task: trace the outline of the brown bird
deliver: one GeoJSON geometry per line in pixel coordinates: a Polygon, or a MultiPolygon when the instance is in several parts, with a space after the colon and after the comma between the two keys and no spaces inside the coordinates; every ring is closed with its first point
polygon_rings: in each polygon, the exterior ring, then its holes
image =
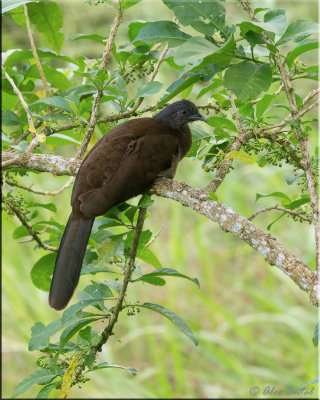
{"type": "Polygon", "coordinates": [[[173,179],[178,163],[189,151],[192,142],[191,133],[187,123],[197,120],[206,121],[204,117],[198,113],[197,107],[190,101],[182,100],[169,105],[152,118],[139,118],[130,120],[118,125],[96,143],[83,161],[77,174],[71,198],[72,212],[67,223],[60,245],[55,265],[49,296],[49,305],[58,310],[65,308],[71,297],[78,283],[84,256],[95,217],[104,214],[111,208],[147,190],[158,176],[162,176],[173,179]]]}

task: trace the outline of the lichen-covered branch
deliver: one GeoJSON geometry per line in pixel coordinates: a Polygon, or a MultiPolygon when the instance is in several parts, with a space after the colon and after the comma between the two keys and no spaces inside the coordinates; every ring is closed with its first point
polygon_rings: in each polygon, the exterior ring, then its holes
{"type": "Polygon", "coordinates": [[[184,183],[181,183],[164,178],[158,178],[152,187],[150,192],[159,196],[175,200],[183,205],[192,209],[219,224],[220,228],[227,232],[231,232],[261,254],[270,265],[274,265],[279,268],[294,281],[298,284],[300,288],[309,293],[312,304],[318,305],[319,299],[319,291],[317,274],[290,252],[271,235],[263,232],[250,221],[237,213],[229,206],[221,202],[211,200],[207,200],[207,194],[201,190],[192,187],[184,183]]]}
{"type": "MultiPolygon", "coordinates": [[[[204,215],[219,225],[224,231],[231,232],[239,238],[249,244],[252,248],[261,253],[269,264],[278,266],[283,272],[289,276],[304,290],[309,293],[311,300],[314,305],[318,304],[317,292],[318,288],[317,283],[317,276],[315,272],[311,270],[281,244],[272,236],[263,232],[247,219],[239,215],[229,206],[223,203],[211,200],[207,200],[207,191],[191,187],[185,183],[181,183],[164,178],[158,178],[151,189],[151,192],[159,196],[172,199],[180,203],[184,206],[189,207],[199,213],[204,215]]],[[[80,165],[81,161],[76,159],[68,159],[58,156],[47,154],[15,154],[15,167],[22,167],[35,170],[42,172],[49,172],[55,175],[75,175],[80,165]]],[[[12,156],[3,152],[3,158],[12,156]]]]}

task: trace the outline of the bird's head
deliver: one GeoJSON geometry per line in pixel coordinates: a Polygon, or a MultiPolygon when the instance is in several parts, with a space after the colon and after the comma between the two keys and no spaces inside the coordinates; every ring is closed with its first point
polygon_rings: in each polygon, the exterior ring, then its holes
{"type": "Polygon", "coordinates": [[[165,108],[153,117],[164,124],[169,126],[173,129],[180,129],[186,124],[190,122],[198,120],[206,122],[206,118],[198,112],[198,110],[194,103],[187,100],[182,100],[173,103],[165,108]]]}

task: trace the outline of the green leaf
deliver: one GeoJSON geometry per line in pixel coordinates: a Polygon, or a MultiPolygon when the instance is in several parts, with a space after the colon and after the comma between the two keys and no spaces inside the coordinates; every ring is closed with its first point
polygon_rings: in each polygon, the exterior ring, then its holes
{"type": "Polygon", "coordinates": [[[319,25],[316,23],[311,21],[303,20],[302,19],[293,22],[289,25],[287,29],[281,38],[276,44],[277,46],[288,42],[292,40],[298,42],[304,39],[305,39],[312,34],[318,33],[319,31],[319,25]]]}
{"type": "Polygon", "coordinates": [[[264,22],[267,23],[273,27],[272,33],[273,32],[280,36],[284,33],[286,28],[287,22],[287,18],[285,14],[285,10],[283,9],[274,9],[267,11],[264,16],[264,22]]]}
{"type": "Polygon", "coordinates": [[[281,198],[289,202],[291,202],[291,200],[287,195],[282,192],[271,192],[273,193],[266,194],[260,193],[256,193],[256,201],[260,199],[260,198],[271,197],[276,197],[281,198]]]}
{"type": "Polygon", "coordinates": [[[61,377],[61,372],[59,373],[55,372],[53,373],[48,369],[38,369],[32,373],[27,377],[20,382],[12,395],[13,398],[17,397],[20,394],[24,392],[28,389],[33,385],[35,384],[42,385],[50,383],[54,378],[60,375],[61,377]]]}
{"type": "Polygon", "coordinates": [[[56,205],[53,203],[46,203],[48,204],[40,203],[34,203],[32,202],[27,204],[27,208],[41,207],[49,210],[53,212],[56,212],[57,210],[56,205]]]}
{"type": "Polygon", "coordinates": [[[38,393],[36,397],[36,399],[47,399],[53,388],[54,388],[58,385],[61,384],[62,381],[59,381],[59,380],[53,383],[50,383],[50,384],[43,387],[41,389],[38,393]]]}
{"type": "MultiPolygon", "coordinates": [[[[4,64],[6,67],[15,65],[20,61],[28,59],[32,59],[34,58],[33,54],[31,50],[24,50],[16,49],[5,59],[5,63],[4,64]]],[[[78,65],[78,63],[70,57],[62,55],[59,55],[53,51],[48,49],[37,49],[37,52],[40,59],[45,58],[51,58],[64,61],[70,63],[77,65],[78,65]]]]}
{"type": "MultiPolygon", "coordinates": [[[[175,82],[178,82],[178,84],[175,88],[175,89],[170,92],[162,97],[158,103],[156,108],[162,107],[165,103],[169,101],[177,95],[187,88],[200,80],[201,80],[202,76],[201,74],[196,74],[184,80],[179,79],[179,80],[175,82]]],[[[170,86],[167,90],[167,93],[170,89],[170,86]]]]}
{"type": "Polygon", "coordinates": [[[51,277],[53,273],[56,258],[57,254],[55,253],[51,253],[44,256],[37,261],[34,265],[31,271],[31,279],[34,285],[38,288],[44,291],[49,291],[51,283],[51,277]]]}
{"type": "Polygon", "coordinates": [[[17,126],[21,125],[22,122],[18,116],[13,112],[9,110],[2,110],[1,113],[2,126],[17,126]]]}
{"type": "Polygon", "coordinates": [[[162,266],[156,255],[148,248],[146,247],[141,247],[143,248],[139,248],[137,252],[137,258],[138,258],[156,267],[157,268],[161,268],[162,266]]]}
{"type": "Polygon", "coordinates": [[[103,44],[105,43],[106,37],[103,36],[98,34],[87,34],[79,33],[70,37],[68,40],[69,41],[81,40],[86,39],[95,41],[100,43],[103,44]]]}
{"type": "Polygon", "coordinates": [[[62,12],[58,4],[54,2],[42,2],[38,3],[32,3],[28,5],[28,13],[30,21],[32,24],[36,25],[38,32],[43,33],[53,50],[59,53],[62,47],[64,40],[64,35],[60,30],[63,25],[63,17],[62,12]]]}
{"type": "Polygon", "coordinates": [[[44,349],[49,345],[50,341],[50,337],[60,330],[62,327],[62,321],[60,317],[59,319],[54,321],[50,323],[46,326],[40,322],[36,322],[34,326],[31,329],[31,336],[28,347],[29,351],[40,350],[44,349]]]}
{"type": "Polygon", "coordinates": [[[287,64],[289,68],[291,68],[296,58],[300,55],[308,51],[315,49],[319,47],[319,44],[317,39],[306,39],[298,44],[295,48],[295,49],[290,52],[288,57],[287,60],[287,64]]]}
{"type": "MultiPolygon", "coordinates": [[[[60,90],[65,90],[73,86],[72,85],[72,84],[63,73],[46,65],[47,64],[42,64],[42,66],[46,79],[52,86],[52,87],[56,88],[60,90]]],[[[30,66],[28,70],[27,76],[29,77],[36,78],[40,79],[40,75],[37,67],[35,64],[30,66]]]]}
{"type": "MultiPolygon", "coordinates": [[[[143,208],[147,208],[151,206],[154,202],[154,201],[149,194],[144,194],[139,201],[138,206],[138,207],[143,208]]],[[[133,210],[134,214],[136,210],[134,208],[133,210]]],[[[126,214],[127,216],[127,213],[126,214]]]]}
{"type": "Polygon", "coordinates": [[[238,132],[238,130],[237,128],[231,120],[224,117],[220,117],[212,116],[207,119],[207,123],[211,126],[215,128],[219,127],[220,128],[225,128],[230,130],[234,132],[238,132]]]}
{"type": "Polygon", "coordinates": [[[179,30],[178,26],[174,22],[168,21],[155,21],[157,22],[152,22],[147,25],[142,27],[133,43],[139,41],[146,43],[151,43],[168,42],[170,47],[174,47],[178,46],[186,41],[191,36],[179,30]]]}
{"type": "Polygon", "coordinates": [[[302,198],[289,203],[290,204],[285,204],[286,208],[288,208],[292,210],[301,206],[302,205],[310,202],[310,196],[307,196],[302,198]]]}
{"type": "Polygon", "coordinates": [[[192,140],[193,142],[205,139],[211,138],[211,134],[210,134],[206,131],[200,126],[196,125],[191,125],[190,128],[192,135],[192,140]]]}
{"type": "Polygon", "coordinates": [[[232,34],[223,45],[218,48],[218,50],[204,58],[204,59],[200,64],[195,66],[192,70],[193,71],[201,70],[202,69],[209,66],[212,66],[212,64],[222,65],[229,64],[232,59],[235,55],[235,50],[236,46],[234,38],[234,35],[232,34]]]}
{"type": "Polygon", "coordinates": [[[244,100],[250,96],[255,97],[260,94],[261,91],[267,91],[272,81],[272,72],[271,68],[269,64],[265,64],[255,63],[246,61],[241,63],[234,65],[227,69],[224,76],[224,86],[228,88],[234,92],[239,99],[244,100]]]}
{"type": "Polygon", "coordinates": [[[315,330],[313,335],[312,340],[314,347],[318,347],[319,337],[319,321],[316,325],[315,330]]]}
{"type": "Polygon", "coordinates": [[[17,227],[13,233],[13,237],[14,239],[18,239],[22,237],[29,236],[30,236],[30,234],[28,230],[24,225],[17,227]]]}
{"type": "Polygon", "coordinates": [[[46,138],[46,144],[49,145],[59,146],[64,145],[69,145],[73,143],[78,145],[82,144],[77,140],[73,138],[73,137],[58,133],[56,133],[51,135],[46,138]]]}
{"type": "Polygon", "coordinates": [[[161,314],[167,318],[183,332],[188,338],[192,340],[195,345],[198,345],[198,341],[189,327],[178,315],[162,306],[156,304],[148,303],[144,303],[142,304],[137,304],[138,307],[141,307],[146,308],[152,310],[161,314]]]}
{"type": "Polygon", "coordinates": [[[137,375],[138,374],[137,370],[133,367],[126,367],[119,365],[111,363],[106,362],[102,362],[92,368],[92,370],[97,370],[105,368],[118,368],[126,370],[129,372],[133,375],[137,375]]]}
{"type": "Polygon", "coordinates": [[[128,25],[128,35],[130,42],[134,42],[134,41],[142,27],[143,27],[149,24],[149,22],[145,22],[137,21],[136,22],[132,22],[132,23],[128,25]]]}
{"type": "Polygon", "coordinates": [[[145,97],[153,95],[157,93],[162,89],[163,85],[163,83],[156,81],[151,81],[153,82],[148,82],[148,83],[144,85],[139,87],[138,90],[136,97],[145,97]]]}
{"type": "Polygon", "coordinates": [[[68,101],[63,98],[64,97],[58,96],[53,96],[49,97],[37,100],[30,104],[29,107],[31,107],[37,104],[44,104],[49,106],[58,108],[68,112],[71,112],[70,107],[69,109],[68,101]]]}
{"type": "Polygon", "coordinates": [[[79,333],[80,338],[85,341],[89,343],[91,343],[91,335],[92,327],[90,326],[85,327],[87,328],[82,329],[79,333]]]}
{"type": "Polygon", "coordinates": [[[87,286],[84,290],[77,293],[77,297],[81,300],[104,300],[102,299],[113,297],[113,294],[109,288],[109,287],[101,283],[99,284],[95,284],[87,286]]]}
{"type": "Polygon", "coordinates": [[[178,65],[192,64],[201,62],[202,59],[216,52],[219,48],[219,47],[205,39],[201,37],[193,37],[189,39],[178,48],[175,54],[174,59],[175,63],[178,65]]]}
{"type": "Polygon", "coordinates": [[[122,9],[126,9],[131,7],[134,6],[142,1],[143,0],[121,0],[121,5],[122,9]]]}
{"type": "Polygon", "coordinates": [[[173,269],[169,268],[160,268],[153,271],[151,273],[145,274],[131,282],[142,281],[148,282],[149,278],[160,276],[174,276],[184,278],[189,280],[193,282],[200,287],[199,282],[197,278],[192,278],[173,269]]]}
{"type": "Polygon", "coordinates": [[[72,337],[80,330],[87,325],[100,319],[102,318],[98,318],[94,317],[95,318],[90,318],[82,320],[79,320],[75,322],[65,329],[62,333],[60,337],[60,341],[59,350],[56,354],[55,359],[57,359],[60,353],[63,348],[72,337]]]}
{"type": "Polygon", "coordinates": [[[1,13],[4,14],[7,12],[19,7],[24,4],[30,3],[33,2],[39,2],[44,0],[3,0],[2,2],[1,13]]]}
{"type": "Polygon", "coordinates": [[[253,163],[252,156],[251,156],[247,153],[243,151],[231,151],[225,158],[224,156],[225,161],[227,159],[235,159],[243,162],[248,164],[252,164],[253,163]]]}
{"type": "Polygon", "coordinates": [[[257,120],[261,120],[259,119],[261,118],[268,107],[270,103],[271,103],[275,96],[274,95],[266,94],[262,97],[262,98],[256,105],[256,114],[257,120]]]}

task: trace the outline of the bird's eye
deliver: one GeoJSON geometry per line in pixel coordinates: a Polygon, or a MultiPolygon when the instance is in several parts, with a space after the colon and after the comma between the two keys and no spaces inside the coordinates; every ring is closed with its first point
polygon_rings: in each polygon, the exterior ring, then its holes
{"type": "Polygon", "coordinates": [[[186,113],[186,111],[184,110],[182,110],[182,114],[185,115],[186,113]]]}

